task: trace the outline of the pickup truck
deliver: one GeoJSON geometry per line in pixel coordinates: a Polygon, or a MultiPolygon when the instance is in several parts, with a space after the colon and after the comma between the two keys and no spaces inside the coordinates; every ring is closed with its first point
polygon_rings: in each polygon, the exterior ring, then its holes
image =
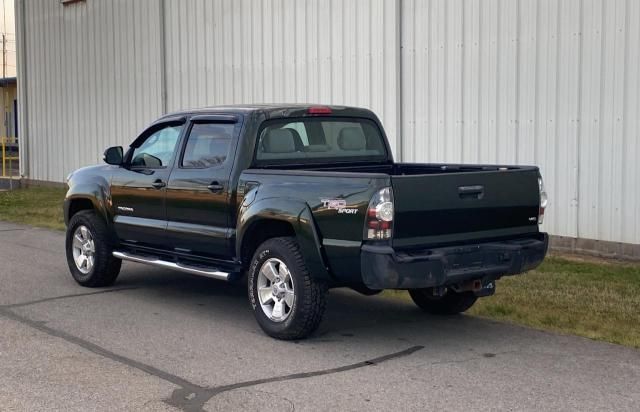
{"type": "Polygon", "coordinates": [[[247,105],[196,109],[163,116],[141,133],[124,153],[123,147],[109,147],[103,156],[106,164],[82,168],[70,174],[64,207],[67,261],[73,278],[82,286],[99,287],[114,284],[123,260],[142,263],[226,281],[247,281],[249,300],[259,326],[270,336],[280,339],[301,339],[310,335],[322,320],[328,288],[349,287],[367,295],[390,289],[408,290],[417,306],[431,314],[458,314],[470,308],[478,298],[495,293],[495,281],[503,276],[520,274],[538,266],[545,257],[549,236],[539,230],[547,201],[538,167],[528,166],[395,163],[381,122],[370,110],[352,107],[301,105],[247,105]]]}

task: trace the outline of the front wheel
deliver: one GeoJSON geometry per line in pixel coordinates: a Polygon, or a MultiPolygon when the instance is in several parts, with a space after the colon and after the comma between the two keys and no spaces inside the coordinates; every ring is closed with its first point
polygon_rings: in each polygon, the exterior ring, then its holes
{"type": "Polygon", "coordinates": [[[308,272],[295,238],[287,237],[271,238],[259,246],[254,255],[249,269],[248,284],[249,299],[258,323],[265,333],[274,338],[285,340],[304,339],[317,329],[321,321],[325,307],[327,286],[323,283],[317,280],[308,272]]]}
{"type": "Polygon", "coordinates": [[[81,285],[87,287],[97,287],[108,286],[114,283],[119,273],[121,266],[121,260],[112,257],[113,245],[111,235],[104,221],[93,211],[85,210],[77,213],[70,219],[66,235],[66,255],[69,268],[74,279],[81,285]]]}
{"type": "Polygon", "coordinates": [[[442,296],[434,296],[432,288],[426,288],[424,289],[410,289],[409,294],[416,305],[428,313],[438,315],[452,315],[464,312],[473,306],[478,297],[472,292],[468,291],[457,293],[450,289],[442,296]]]}

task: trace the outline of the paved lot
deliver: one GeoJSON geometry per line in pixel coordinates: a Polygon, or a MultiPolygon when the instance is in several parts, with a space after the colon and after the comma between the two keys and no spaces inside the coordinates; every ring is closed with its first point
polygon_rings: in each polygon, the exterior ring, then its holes
{"type": "Polygon", "coordinates": [[[364,297],[350,291],[332,290],[325,320],[315,338],[299,342],[279,342],[263,335],[254,320],[243,290],[221,282],[126,263],[114,288],[86,289],[75,285],[66,268],[62,233],[0,223],[0,410],[320,410],[637,410],[640,403],[640,352],[574,337],[556,335],[465,316],[443,319],[425,316],[410,304],[378,297],[364,297]]]}

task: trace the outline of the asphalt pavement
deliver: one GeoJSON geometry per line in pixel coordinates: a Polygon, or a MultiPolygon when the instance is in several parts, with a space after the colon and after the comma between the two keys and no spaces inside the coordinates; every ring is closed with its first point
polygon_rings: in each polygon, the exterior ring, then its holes
{"type": "Polygon", "coordinates": [[[111,288],[89,289],[78,286],[67,271],[63,233],[0,222],[0,411],[66,410],[206,411],[225,410],[416,410],[640,410],[640,352],[632,349],[465,316],[440,318],[425,315],[410,303],[383,297],[366,297],[347,290],[331,290],[325,320],[313,338],[297,342],[280,342],[264,335],[253,318],[244,289],[217,281],[125,262],[117,283],[111,288]]]}

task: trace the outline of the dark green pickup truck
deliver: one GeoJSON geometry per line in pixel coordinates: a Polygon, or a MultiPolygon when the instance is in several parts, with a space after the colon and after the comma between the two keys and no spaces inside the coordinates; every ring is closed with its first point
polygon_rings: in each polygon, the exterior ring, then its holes
{"type": "Polygon", "coordinates": [[[520,274],[539,265],[547,252],[548,236],[539,231],[547,201],[538,167],[518,166],[395,163],[381,123],[371,111],[359,108],[301,105],[249,105],[199,109],[166,115],[149,126],[124,152],[121,146],[109,148],[105,153],[106,165],[83,168],[70,174],[64,210],[67,227],[66,250],[70,272],[79,284],[91,287],[111,285],[116,279],[123,259],[228,281],[247,279],[250,302],[259,324],[266,333],[281,340],[307,337],[321,322],[328,288],[349,287],[368,295],[386,289],[407,289],[417,305],[429,313],[450,314],[466,311],[480,296],[491,295],[500,276],[520,274]]]}

